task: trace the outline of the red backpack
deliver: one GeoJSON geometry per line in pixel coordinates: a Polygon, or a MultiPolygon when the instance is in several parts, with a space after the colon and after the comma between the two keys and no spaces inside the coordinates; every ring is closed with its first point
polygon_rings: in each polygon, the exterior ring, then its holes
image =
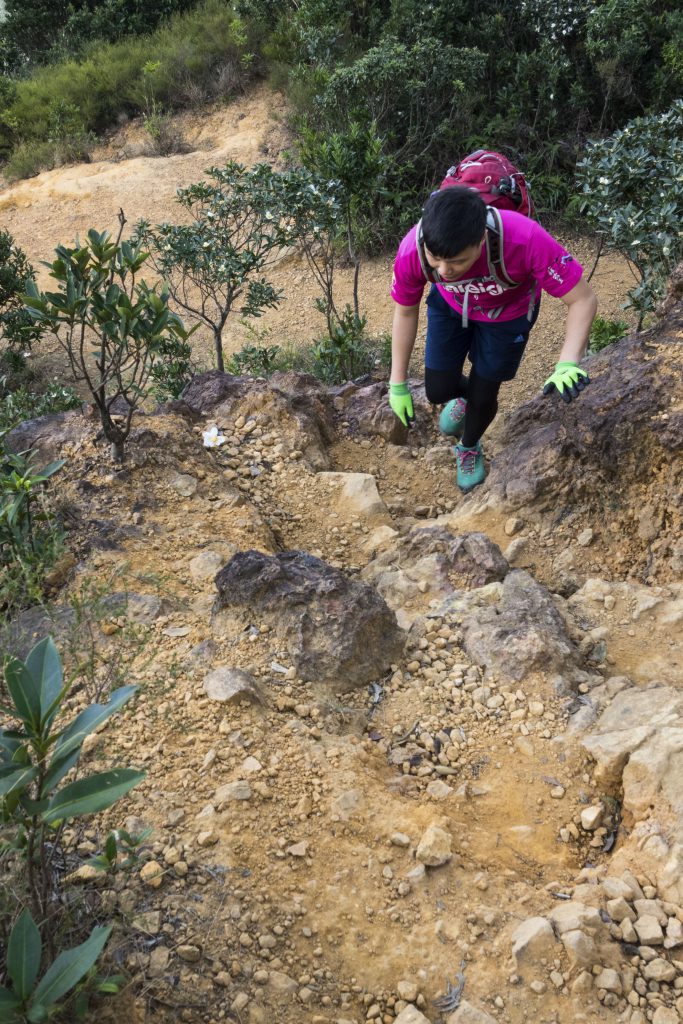
{"type": "MultiPolygon", "coordinates": [[[[463,158],[458,165],[450,168],[440,186],[440,190],[455,186],[465,187],[478,192],[487,205],[486,255],[489,275],[458,282],[452,286],[441,280],[437,272],[427,264],[422,235],[421,220],[417,226],[417,248],[423,274],[429,282],[436,282],[449,291],[478,283],[494,282],[506,290],[518,287],[520,283],[512,279],[505,266],[503,224],[497,209],[511,210],[526,216],[533,216],[533,204],[525,177],[507,158],[493,151],[478,150],[463,158]]],[[[462,320],[464,327],[468,324],[469,286],[464,293],[462,320]]],[[[537,284],[533,283],[527,317],[531,321],[536,301],[537,284]]],[[[501,308],[490,311],[489,316],[493,320],[502,312],[501,308]]]]}
{"type": "Polygon", "coordinates": [[[459,164],[450,168],[440,185],[440,189],[456,186],[466,187],[478,192],[487,205],[502,209],[512,210],[526,216],[533,216],[534,210],[529,188],[524,175],[504,156],[496,152],[481,150],[477,150],[462,159],[459,164]]]}

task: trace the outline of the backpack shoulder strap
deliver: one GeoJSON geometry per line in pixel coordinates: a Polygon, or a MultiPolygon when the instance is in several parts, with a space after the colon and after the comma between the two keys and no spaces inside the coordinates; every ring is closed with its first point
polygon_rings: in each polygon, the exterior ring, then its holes
{"type": "Polygon", "coordinates": [[[428,263],[426,257],[422,229],[422,223],[420,219],[417,225],[416,232],[416,245],[422,271],[427,281],[433,283],[437,280],[437,276],[428,263]]]}
{"type": "Polygon", "coordinates": [[[520,282],[515,281],[507,271],[504,252],[504,231],[503,220],[498,209],[488,205],[486,221],[486,253],[490,273],[500,284],[508,288],[517,286],[520,282]]]}

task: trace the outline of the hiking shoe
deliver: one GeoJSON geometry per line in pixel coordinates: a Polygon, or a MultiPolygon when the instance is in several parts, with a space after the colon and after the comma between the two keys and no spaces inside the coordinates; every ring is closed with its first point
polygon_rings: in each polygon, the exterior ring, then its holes
{"type": "Polygon", "coordinates": [[[459,444],[454,447],[457,463],[457,485],[465,494],[484,481],[486,474],[483,452],[480,441],[473,448],[466,448],[459,444]]]}
{"type": "Polygon", "coordinates": [[[448,436],[460,437],[463,431],[467,404],[465,399],[458,397],[448,402],[443,409],[440,415],[439,426],[441,433],[448,436]]]}

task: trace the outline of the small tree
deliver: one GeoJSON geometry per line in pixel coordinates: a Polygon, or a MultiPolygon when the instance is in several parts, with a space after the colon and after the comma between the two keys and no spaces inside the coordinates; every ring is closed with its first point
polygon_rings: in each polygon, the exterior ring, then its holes
{"type": "Polygon", "coordinates": [[[264,163],[249,169],[232,160],[223,168],[212,168],[207,171],[208,180],[177,191],[177,202],[193,216],[190,224],[175,225],[166,223],[154,227],[143,221],[137,225],[138,239],[151,248],[153,265],[166,281],[173,300],[181,309],[212,330],[217,368],[224,371],[223,332],[229,315],[238,304],[241,317],[259,317],[266,309],[277,306],[282,296],[262,275],[294,240],[294,229],[282,200],[282,177],[264,163]]]}
{"type": "Polygon", "coordinates": [[[337,186],[338,200],[342,211],[348,257],[354,268],[353,291],[353,312],[356,322],[361,321],[358,288],[361,261],[356,236],[356,221],[359,210],[369,210],[376,199],[384,167],[382,152],[382,142],[377,133],[376,124],[363,125],[353,120],[346,130],[328,135],[304,126],[300,152],[305,165],[324,179],[334,181],[337,186]]]}
{"type": "Polygon", "coordinates": [[[40,292],[32,281],[23,300],[35,321],[54,335],[67,357],[75,383],[86,385],[98,410],[106,439],[111,443],[112,456],[117,462],[122,459],[134,412],[146,394],[156,363],[181,351],[187,354],[190,332],[186,331],[180,318],[169,309],[167,293],[135,279],[148,257],[138,241],[122,242],[125,215],[120,211],[118,236],[114,241],[109,233],[90,230],[83,246],[77,240],[73,247],[60,246],[55,250],[57,258],[51,265],[51,276],[60,286],[57,292],[40,292]]]}
{"type": "Polygon", "coordinates": [[[629,293],[629,305],[638,312],[640,328],[646,315],[653,313],[674,267],[683,259],[683,237],[679,231],[683,216],[683,99],[662,114],[636,118],[609,138],[592,144],[577,169],[578,181],[582,194],[581,207],[595,227],[603,233],[607,246],[624,253],[634,271],[638,283],[629,293]]]}

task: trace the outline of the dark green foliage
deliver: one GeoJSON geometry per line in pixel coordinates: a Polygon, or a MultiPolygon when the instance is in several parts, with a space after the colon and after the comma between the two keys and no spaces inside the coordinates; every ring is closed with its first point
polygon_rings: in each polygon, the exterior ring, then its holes
{"type": "Polygon", "coordinates": [[[263,32],[270,21],[270,35],[262,47],[270,60],[288,68],[290,95],[324,139],[351,121],[376,126],[385,163],[384,192],[370,215],[361,214],[355,230],[365,247],[393,242],[415,219],[426,196],[455,159],[480,146],[501,150],[529,174],[539,213],[563,211],[571,197],[574,166],[591,134],[611,132],[637,113],[663,111],[680,93],[683,80],[683,13],[677,0],[524,0],[491,0],[484,11],[474,0],[447,0],[419,5],[412,0],[368,0],[360,5],[344,5],[334,0],[289,0],[283,7],[261,0],[241,6],[245,19],[254,18],[263,32]]]}
{"type": "Polygon", "coordinates": [[[17,81],[6,96],[0,86],[0,154],[11,152],[10,177],[23,177],[74,159],[81,160],[92,143],[92,135],[112,126],[121,115],[149,114],[150,86],[149,63],[155,66],[152,97],[158,111],[172,111],[214,99],[231,97],[255,74],[245,54],[243,29],[232,9],[221,0],[205,0],[197,9],[175,17],[147,37],[130,37],[120,42],[93,44],[78,56],[69,57],[54,66],[38,68],[30,77],[17,81]]]}
{"type": "Polygon", "coordinates": [[[628,330],[628,325],[626,321],[620,320],[610,320],[597,316],[593,322],[590,333],[589,342],[589,353],[596,353],[600,351],[624,337],[628,330]]]}
{"type": "Polygon", "coordinates": [[[14,73],[23,72],[29,67],[56,61],[68,55],[76,55],[89,40],[103,40],[113,42],[130,35],[146,35],[174,14],[186,11],[197,5],[195,0],[67,0],[5,0],[6,17],[0,28],[9,66],[14,73]]]}
{"type": "MultiPolygon", "coordinates": [[[[120,210],[118,238],[91,229],[84,244],[77,240],[72,247],[59,245],[55,251],[56,258],[50,265],[50,277],[56,282],[57,292],[40,292],[34,282],[29,282],[24,300],[33,320],[54,336],[67,359],[74,383],[86,387],[98,411],[104,434],[111,445],[112,456],[117,462],[123,458],[125,442],[131,430],[132,417],[151,387],[153,370],[169,359],[175,363],[189,358],[188,333],[179,317],[169,309],[167,292],[158,285],[151,287],[137,275],[149,257],[138,241],[121,241],[126,218],[120,210]],[[90,352],[83,341],[88,338],[90,352]]],[[[163,372],[157,383],[164,383],[163,372]]],[[[178,374],[170,370],[171,379],[178,374]]]]}
{"type": "Polygon", "coordinates": [[[25,254],[15,243],[9,232],[0,229],[0,339],[21,358],[21,353],[30,348],[32,343],[40,336],[40,332],[35,326],[23,307],[21,298],[29,281],[33,276],[33,268],[25,254]]]}
{"type": "Polygon", "coordinates": [[[639,282],[629,293],[631,306],[638,312],[641,326],[645,316],[653,313],[674,267],[683,259],[683,238],[679,229],[683,216],[683,192],[680,185],[683,172],[683,100],[679,100],[665,113],[635,119],[606,139],[589,146],[587,154],[578,167],[578,180],[582,192],[583,208],[591,223],[604,234],[607,245],[622,252],[635,268],[639,282]]]}
{"type": "MultiPolygon", "coordinates": [[[[61,661],[52,640],[49,636],[31,650],[25,662],[13,657],[5,658],[3,712],[8,723],[0,730],[0,846],[4,854],[12,854],[10,866],[15,883],[22,883],[24,904],[10,932],[1,968],[7,987],[0,989],[0,1020],[9,1024],[37,1024],[52,1017],[90,974],[112,930],[111,926],[95,927],[85,941],[73,948],[58,952],[57,938],[68,904],[61,894],[63,872],[58,867],[65,854],[61,846],[62,825],[73,819],[93,815],[112,806],[144,778],[144,773],[122,767],[73,779],[72,770],[78,766],[84,739],[100,727],[133,696],[137,688],[129,685],[114,692],[108,703],[88,705],[65,726],[61,715],[72,684],[64,681],[61,661]]],[[[119,990],[114,978],[103,983],[94,979],[92,987],[102,992],[119,990]]],[[[87,989],[81,992],[80,1006],[87,1005],[87,989]]],[[[74,1014],[81,1019],[78,1002],[74,1014]]]]}
{"type": "Polygon", "coordinates": [[[269,377],[278,367],[276,359],[281,349],[277,346],[271,346],[248,344],[243,346],[241,350],[231,356],[227,362],[226,367],[228,372],[235,375],[245,375],[259,377],[269,377]]]}

